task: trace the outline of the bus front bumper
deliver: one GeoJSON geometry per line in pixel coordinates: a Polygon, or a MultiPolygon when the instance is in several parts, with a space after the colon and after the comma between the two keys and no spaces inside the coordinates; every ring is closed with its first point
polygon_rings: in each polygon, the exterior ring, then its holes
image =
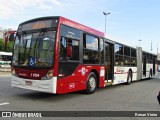
{"type": "Polygon", "coordinates": [[[57,77],[53,77],[52,79],[46,80],[35,80],[29,79],[19,78],[12,75],[11,76],[11,85],[12,87],[16,87],[26,89],[38,91],[50,93],[52,93],[56,94],[57,82],[57,77]]]}

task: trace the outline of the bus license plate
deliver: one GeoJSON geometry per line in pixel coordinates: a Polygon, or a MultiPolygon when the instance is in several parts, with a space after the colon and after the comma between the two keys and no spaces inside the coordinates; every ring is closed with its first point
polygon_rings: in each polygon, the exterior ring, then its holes
{"type": "Polygon", "coordinates": [[[32,85],[32,81],[25,81],[25,84],[28,85],[32,85]]]}

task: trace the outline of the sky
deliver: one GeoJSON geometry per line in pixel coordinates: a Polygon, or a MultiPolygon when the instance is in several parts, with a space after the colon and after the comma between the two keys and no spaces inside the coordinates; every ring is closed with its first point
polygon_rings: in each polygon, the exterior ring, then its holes
{"type": "Polygon", "coordinates": [[[157,47],[160,53],[160,13],[160,0],[0,0],[0,29],[12,28],[16,30],[19,24],[30,19],[47,16],[62,16],[75,21],[100,31],[105,32],[105,17],[103,13],[104,12],[108,13],[112,13],[106,16],[106,37],[113,40],[133,47],[140,46],[146,51],[151,52],[151,44],[152,42],[153,53],[157,53],[157,47]]]}

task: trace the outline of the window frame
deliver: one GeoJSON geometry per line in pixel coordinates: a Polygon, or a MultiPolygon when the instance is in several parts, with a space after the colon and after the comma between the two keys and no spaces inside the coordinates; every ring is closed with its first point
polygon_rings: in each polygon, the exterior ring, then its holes
{"type": "Polygon", "coordinates": [[[115,66],[123,66],[132,67],[136,67],[137,66],[136,53],[136,49],[133,48],[119,43],[115,43],[115,50],[114,48],[115,52],[114,51],[115,55],[115,66]],[[118,61],[118,65],[117,63],[117,59],[120,59],[117,57],[122,57],[122,61],[118,61]],[[124,51],[127,50],[125,48],[129,49],[129,52],[128,53],[124,51]],[[127,64],[125,64],[126,62],[124,61],[128,59],[129,60],[127,64]],[[133,65],[132,62],[133,58],[135,61],[135,62],[133,65]],[[120,50],[120,47],[122,47],[122,50],[120,50]],[[118,52],[121,51],[120,53],[118,52]],[[119,64],[120,63],[122,64],[119,64]]]}
{"type": "Polygon", "coordinates": [[[99,51],[100,49],[100,45],[99,38],[89,34],[83,34],[83,49],[86,49],[94,51],[99,51]],[[97,39],[97,46],[98,48],[97,49],[87,48],[87,45],[86,40],[87,36],[93,37],[93,38],[97,39]],[[85,44],[84,42],[85,40],[85,44]],[[85,45],[85,46],[84,47],[84,45],[85,45]]]}
{"type": "MultiPolygon", "coordinates": [[[[87,33],[83,33],[83,52],[82,59],[82,63],[86,64],[99,65],[100,65],[101,61],[100,48],[100,38],[97,36],[92,35],[87,33]],[[97,50],[88,48],[86,48],[86,35],[96,38],[98,42],[97,41],[98,44],[97,45],[98,49],[97,50]],[[93,60],[89,59],[89,55],[88,56],[88,60],[83,58],[85,57],[85,54],[86,50],[88,53],[90,52],[90,54],[95,54],[93,55],[98,57],[95,57],[98,59],[91,61],[93,60]],[[95,61],[95,63],[92,62],[95,61]],[[95,53],[96,51],[96,55],[95,53]]],[[[104,44],[104,40],[101,38],[103,41],[103,46],[104,44]]],[[[93,56],[90,56],[90,58],[93,57],[93,56]]]]}
{"type": "MultiPolygon", "coordinates": [[[[65,36],[60,36],[59,46],[59,50],[58,54],[59,52],[59,57],[58,58],[60,62],[78,62],[79,64],[80,60],[80,40],[79,39],[71,38],[65,36]],[[67,53],[67,49],[68,41],[69,39],[73,41],[77,41],[78,43],[78,49],[79,53],[78,56],[78,60],[67,59],[67,53]],[[65,61],[64,59],[62,60],[59,58],[61,57],[60,54],[61,56],[60,52],[61,38],[63,37],[64,37],[64,38],[66,41],[66,54],[65,59],[66,57],[65,61]]],[[[73,52],[72,53],[73,55],[73,52]]]]}

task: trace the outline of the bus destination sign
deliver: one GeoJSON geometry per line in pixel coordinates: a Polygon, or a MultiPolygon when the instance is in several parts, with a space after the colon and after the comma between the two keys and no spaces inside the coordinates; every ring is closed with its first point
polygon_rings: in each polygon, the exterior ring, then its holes
{"type": "Polygon", "coordinates": [[[18,32],[26,31],[31,30],[33,30],[45,28],[57,27],[58,23],[58,20],[56,19],[50,19],[46,20],[39,20],[27,23],[21,24],[18,29],[18,32]]]}
{"type": "Polygon", "coordinates": [[[36,29],[45,28],[47,27],[45,22],[41,21],[39,22],[35,22],[37,23],[32,24],[32,29],[36,29]]]}

